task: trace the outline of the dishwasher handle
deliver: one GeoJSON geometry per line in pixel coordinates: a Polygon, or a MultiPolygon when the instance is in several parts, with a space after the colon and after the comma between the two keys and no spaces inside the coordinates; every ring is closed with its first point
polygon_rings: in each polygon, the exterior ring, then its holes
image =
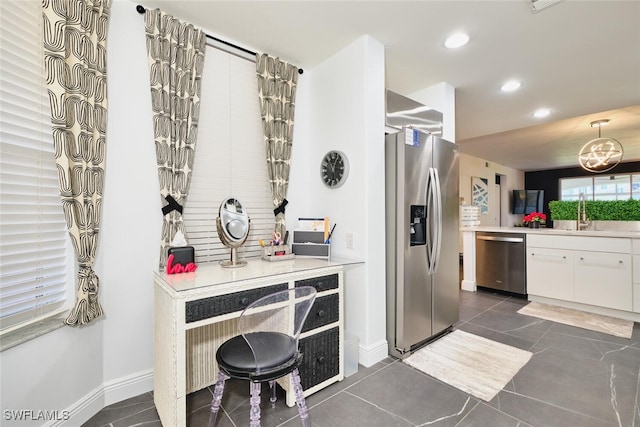
{"type": "Polygon", "coordinates": [[[478,240],[496,241],[501,242],[505,242],[520,243],[524,242],[524,239],[520,237],[502,237],[490,236],[486,236],[480,235],[482,236],[476,236],[478,240]]]}

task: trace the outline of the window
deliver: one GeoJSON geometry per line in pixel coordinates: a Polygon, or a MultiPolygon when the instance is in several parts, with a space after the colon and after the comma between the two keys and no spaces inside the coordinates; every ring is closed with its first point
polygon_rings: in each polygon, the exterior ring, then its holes
{"type": "Polygon", "coordinates": [[[5,332],[17,326],[57,313],[62,310],[66,300],[68,265],[67,251],[68,241],[58,188],[56,165],[54,160],[48,99],[43,77],[42,28],[42,8],[40,1],[0,1],[0,69],[2,77],[0,81],[0,313],[0,330],[5,332]]]}
{"type": "Polygon", "coordinates": [[[593,189],[592,191],[593,183],[592,178],[588,177],[582,177],[580,178],[565,178],[560,180],[561,189],[560,190],[561,200],[569,201],[572,200],[578,200],[580,194],[582,193],[586,195],[587,199],[592,199],[593,189]]]}
{"type": "Polygon", "coordinates": [[[594,177],[594,200],[628,200],[631,196],[631,184],[629,175],[611,175],[609,176],[600,176],[594,177]]]}
{"type": "Polygon", "coordinates": [[[261,239],[269,240],[275,224],[271,194],[268,178],[265,147],[262,130],[255,66],[253,62],[208,46],[204,65],[197,145],[191,184],[184,211],[184,220],[187,240],[195,249],[197,263],[216,262],[229,259],[231,251],[221,243],[217,235],[216,222],[220,202],[229,197],[237,198],[247,210],[251,221],[250,234],[244,246],[238,250],[239,257],[243,258],[260,256],[262,250],[258,242],[261,239]]]}
{"type": "Polygon", "coordinates": [[[640,173],[632,174],[610,175],[600,175],[592,177],[564,178],[560,180],[560,198],[565,201],[578,200],[579,193],[584,193],[587,200],[627,200],[631,198],[640,200],[640,173]]]}

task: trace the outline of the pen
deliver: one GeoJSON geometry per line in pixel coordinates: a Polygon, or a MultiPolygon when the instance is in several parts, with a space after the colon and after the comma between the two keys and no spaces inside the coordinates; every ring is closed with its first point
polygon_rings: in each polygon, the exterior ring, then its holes
{"type": "Polygon", "coordinates": [[[325,244],[329,244],[330,243],[330,239],[333,232],[337,224],[334,224],[325,242],[325,244]]]}

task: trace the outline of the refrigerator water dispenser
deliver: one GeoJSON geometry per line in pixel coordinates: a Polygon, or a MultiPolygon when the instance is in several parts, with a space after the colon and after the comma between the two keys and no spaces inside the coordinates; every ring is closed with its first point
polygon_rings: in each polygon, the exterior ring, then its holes
{"type": "Polygon", "coordinates": [[[425,205],[410,205],[410,218],[409,222],[410,226],[410,246],[426,245],[426,212],[425,205]]]}

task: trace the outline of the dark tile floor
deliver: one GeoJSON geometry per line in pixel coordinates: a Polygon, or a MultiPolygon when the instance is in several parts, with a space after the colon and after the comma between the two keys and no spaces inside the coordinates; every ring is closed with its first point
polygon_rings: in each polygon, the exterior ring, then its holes
{"type": "MultiPolygon", "coordinates": [[[[320,427],[466,426],[607,427],[640,427],[640,324],[636,323],[632,339],[628,340],[521,315],[516,312],[527,300],[485,292],[476,293],[461,291],[460,321],[456,327],[471,333],[533,352],[533,357],[492,401],[484,402],[424,374],[395,359],[389,358],[369,368],[360,366],[358,373],[307,398],[312,425],[320,427]]],[[[104,408],[83,426],[161,426],[150,392],[104,408]]],[[[248,426],[248,384],[231,380],[227,384],[217,426],[248,426]]],[[[275,408],[271,408],[263,392],[262,426],[300,426],[296,408],[287,408],[282,395],[275,408]]],[[[205,389],[188,396],[188,426],[207,426],[211,391],[205,389]]]]}

